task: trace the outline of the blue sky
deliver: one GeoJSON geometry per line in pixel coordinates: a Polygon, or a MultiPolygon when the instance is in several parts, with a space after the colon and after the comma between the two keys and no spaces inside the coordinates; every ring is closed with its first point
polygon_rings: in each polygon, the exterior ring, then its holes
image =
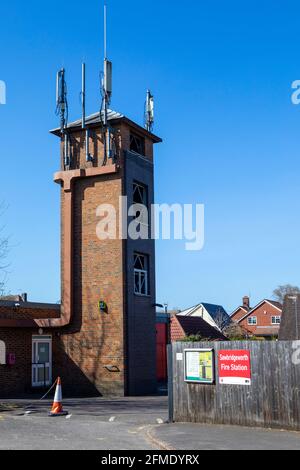
{"type": "MultiPolygon", "coordinates": [[[[157,246],[157,302],[169,302],[170,307],[187,307],[202,301],[220,303],[230,311],[239,304],[243,295],[251,293],[252,303],[271,295],[274,288],[283,283],[300,284],[300,186],[300,108],[291,104],[291,83],[300,77],[299,35],[300,25],[300,4],[295,1],[210,1],[128,0],[109,0],[109,56],[114,62],[114,85],[113,108],[142,123],[145,92],[149,86],[156,97],[156,131],[165,141],[156,148],[156,202],[204,203],[206,208],[206,241],[204,250],[198,253],[185,251],[183,242],[158,241],[157,246]]],[[[8,206],[4,216],[5,230],[11,238],[11,245],[8,287],[11,292],[28,292],[31,300],[57,302],[60,296],[59,191],[51,178],[59,164],[58,140],[47,132],[57,124],[55,113],[55,72],[63,65],[67,70],[69,91],[70,119],[80,115],[79,97],[81,61],[85,59],[88,69],[88,112],[96,112],[100,105],[98,78],[102,60],[102,13],[100,1],[13,1],[1,3],[1,50],[0,79],[7,83],[7,106],[0,106],[1,137],[0,142],[1,172],[0,197],[8,206]]]]}

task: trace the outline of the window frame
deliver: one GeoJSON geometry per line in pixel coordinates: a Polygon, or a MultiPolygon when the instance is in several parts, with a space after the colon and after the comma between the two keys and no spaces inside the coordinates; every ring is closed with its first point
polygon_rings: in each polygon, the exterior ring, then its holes
{"type": "Polygon", "coordinates": [[[281,324],[281,316],[277,315],[279,316],[272,316],[271,320],[271,324],[274,326],[282,325],[281,324]],[[274,320],[276,321],[273,321],[274,320]]]}
{"type": "Polygon", "coordinates": [[[149,202],[148,204],[149,198],[148,196],[149,192],[148,187],[146,184],[139,182],[141,181],[134,180],[132,185],[133,187],[133,204],[142,205],[143,205],[148,208],[149,202]],[[135,188],[137,187],[141,188],[144,192],[144,201],[141,202],[135,201],[134,197],[135,195],[135,188]]]}
{"type": "Polygon", "coordinates": [[[142,156],[145,156],[146,141],[145,137],[133,132],[130,132],[130,146],[129,144],[130,152],[132,152],[142,156]],[[133,146],[133,141],[137,150],[136,150],[132,148],[133,146]]]}
{"type": "Polygon", "coordinates": [[[148,185],[142,183],[136,180],[134,180],[132,184],[133,195],[132,198],[133,206],[137,207],[141,209],[139,213],[136,217],[133,217],[133,221],[134,220],[140,219],[138,223],[141,227],[145,227],[147,230],[147,240],[149,236],[150,222],[149,197],[149,190],[148,185]],[[143,194],[139,193],[143,202],[139,202],[134,200],[136,187],[143,191],[143,194]]]}
{"type": "Polygon", "coordinates": [[[139,253],[134,253],[134,295],[142,297],[147,297],[150,295],[149,280],[149,256],[145,254],[139,253]],[[137,268],[136,265],[136,257],[143,258],[144,258],[144,269],[137,268]],[[137,285],[136,280],[136,276],[138,276],[138,289],[136,289],[137,285]],[[144,293],[143,291],[144,288],[144,293]]]}
{"type": "Polygon", "coordinates": [[[251,316],[249,317],[248,318],[248,326],[257,326],[258,322],[257,320],[257,316],[251,316]]]}

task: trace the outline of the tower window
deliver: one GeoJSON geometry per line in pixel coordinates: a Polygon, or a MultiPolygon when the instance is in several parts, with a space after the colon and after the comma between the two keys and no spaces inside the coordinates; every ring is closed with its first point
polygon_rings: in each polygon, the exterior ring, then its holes
{"type": "Polygon", "coordinates": [[[149,263],[148,256],[136,253],[134,255],[134,292],[136,295],[145,296],[149,295],[149,263]]]}
{"type": "Polygon", "coordinates": [[[144,155],[145,153],[145,140],[144,138],[132,133],[131,132],[130,139],[130,151],[135,152],[141,155],[144,155]]]}
{"type": "Polygon", "coordinates": [[[140,234],[142,239],[148,239],[149,233],[149,220],[148,197],[148,188],[144,185],[134,181],[133,186],[133,203],[136,207],[135,206],[136,212],[135,219],[138,224],[136,229],[140,234]]]}
{"type": "Polygon", "coordinates": [[[136,204],[140,204],[146,206],[147,206],[148,202],[147,199],[148,201],[147,187],[139,183],[135,182],[133,185],[133,203],[136,204]]]}

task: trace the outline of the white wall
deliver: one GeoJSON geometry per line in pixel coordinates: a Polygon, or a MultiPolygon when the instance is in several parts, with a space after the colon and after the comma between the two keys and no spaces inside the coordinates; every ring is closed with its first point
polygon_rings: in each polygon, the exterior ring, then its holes
{"type": "Polygon", "coordinates": [[[206,322],[215,328],[219,330],[221,329],[218,326],[203,306],[201,306],[190,316],[195,317],[199,317],[203,318],[206,322]]]}

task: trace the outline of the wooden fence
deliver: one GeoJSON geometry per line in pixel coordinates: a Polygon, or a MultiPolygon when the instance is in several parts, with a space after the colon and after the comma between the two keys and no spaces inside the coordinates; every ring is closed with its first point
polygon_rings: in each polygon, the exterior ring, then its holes
{"type": "Polygon", "coordinates": [[[292,342],[253,342],[236,342],[175,343],[169,346],[168,354],[169,362],[168,366],[169,374],[169,409],[170,421],[249,426],[254,426],[300,430],[300,352],[297,354],[297,345],[292,342]],[[250,386],[240,385],[224,385],[219,383],[218,364],[218,353],[222,350],[249,350],[251,359],[251,370],[252,380],[250,386]],[[186,349],[201,349],[213,348],[215,357],[215,381],[214,385],[208,384],[185,383],[184,361],[182,355],[186,349]]]}

